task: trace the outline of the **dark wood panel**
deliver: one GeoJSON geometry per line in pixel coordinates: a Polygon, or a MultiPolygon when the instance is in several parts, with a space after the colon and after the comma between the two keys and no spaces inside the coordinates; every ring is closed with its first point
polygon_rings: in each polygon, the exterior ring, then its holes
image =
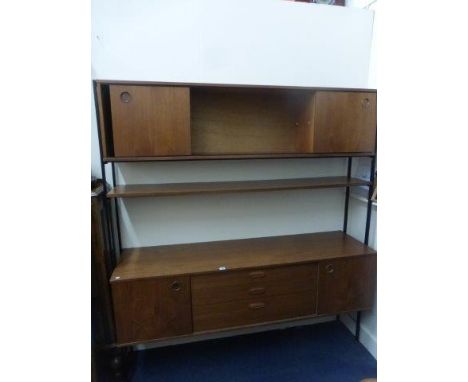
{"type": "Polygon", "coordinates": [[[372,307],[375,288],[376,274],[376,256],[371,255],[357,258],[347,259],[341,259],[323,262],[319,264],[318,310],[318,314],[333,314],[339,312],[359,310],[364,310],[372,307]]]}
{"type": "Polygon", "coordinates": [[[190,145],[190,101],[188,88],[147,86],[110,85],[110,95],[112,115],[112,125],[114,149],[115,156],[150,156],[187,155],[191,154],[190,145]]]}
{"type": "Polygon", "coordinates": [[[316,92],[311,92],[310,94],[304,101],[297,117],[298,119],[298,126],[296,140],[296,151],[300,153],[314,153],[314,136],[315,96],[316,92]]]}
{"type": "Polygon", "coordinates": [[[91,200],[91,286],[92,293],[91,311],[93,334],[93,343],[101,345],[108,345],[114,341],[114,331],[113,316],[109,281],[112,271],[111,252],[107,232],[107,221],[104,214],[104,199],[102,183],[99,179],[95,188],[92,187],[91,200]]]}
{"type": "Polygon", "coordinates": [[[298,153],[276,154],[268,153],[270,154],[250,154],[228,155],[197,155],[175,156],[162,156],[158,157],[154,156],[142,157],[105,157],[104,162],[138,162],[161,161],[187,161],[210,160],[237,160],[260,159],[283,159],[306,158],[327,158],[356,157],[372,157],[376,155],[371,152],[354,152],[352,153],[298,153]]]}
{"type": "Polygon", "coordinates": [[[316,178],[285,179],[244,181],[208,182],[177,183],[134,185],[117,186],[108,192],[107,196],[111,198],[120,197],[143,197],[160,196],[181,195],[211,193],[228,193],[237,192],[270,191],[301,189],[306,189],[329,188],[351,186],[366,185],[370,182],[361,179],[342,177],[320,177],[316,178]]]}
{"type": "Polygon", "coordinates": [[[178,277],[176,278],[165,278],[116,283],[112,284],[112,291],[114,307],[114,312],[118,343],[128,343],[192,333],[190,284],[190,277],[178,277]]]}
{"type": "Polygon", "coordinates": [[[123,250],[120,263],[115,269],[111,278],[112,282],[135,279],[190,274],[218,272],[221,266],[228,270],[240,270],[260,267],[302,263],[331,259],[343,258],[375,253],[371,248],[340,231],[327,232],[245,239],[171,245],[127,249],[123,250]]]}
{"type": "Polygon", "coordinates": [[[95,89],[95,94],[96,100],[95,98],[96,108],[96,114],[98,126],[98,134],[100,134],[100,139],[102,151],[102,155],[105,157],[112,155],[111,151],[107,143],[109,138],[108,135],[106,123],[105,119],[105,115],[106,111],[104,107],[104,97],[101,84],[95,84],[96,88],[95,89]]]}
{"type": "Polygon", "coordinates": [[[317,264],[303,264],[295,266],[286,266],[277,268],[265,269],[258,269],[247,271],[237,271],[218,274],[198,275],[191,278],[192,301],[193,305],[203,305],[250,299],[253,297],[261,298],[301,292],[312,291],[316,292],[317,286],[317,264]]]}
{"type": "Polygon", "coordinates": [[[248,300],[234,301],[224,303],[207,305],[193,305],[193,324],[195,332],[224,328],[235,327],[296,317],[308,316],[316,314],[316,295],[315,291],[309,291],[302,293],[268,297],[254,297],[248,300]]]}
{"type": "Polygon", "coordinates": [[[360,92],[356,93],[348,92],[317,92],[315,98],[314,133],[314,152],[320,153],[329,152],[371,152],[375,151],[376,132],[376,94],[368,92],[360,92]]]}

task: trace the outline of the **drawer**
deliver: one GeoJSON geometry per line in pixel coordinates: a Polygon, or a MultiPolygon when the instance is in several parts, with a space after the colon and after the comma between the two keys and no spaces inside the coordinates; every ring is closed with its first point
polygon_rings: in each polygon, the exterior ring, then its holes
{"type": "Polygon", "coordinates": [[[193,305],[200,305],[222,303],[232,301],[249,299],[253,297],[267,297],[309,291],[316,291],[317,285],[317,264],[304,264],[302,265],[287,266],[275,268],[248,270],[250,271],[237,271],[222,273],[194,276],[192,278],[192,299],[193,305]]]}
{"type": "Polygon", "coordinates": [[[197,305],[193,306],[193,319],[194,331],[203,331],[240,326],[273,321],[304,316],[314,315],[316,312],[316,291],[303,292],[303,293],[257,298],[253,298],[208,305],[197,305]]]}

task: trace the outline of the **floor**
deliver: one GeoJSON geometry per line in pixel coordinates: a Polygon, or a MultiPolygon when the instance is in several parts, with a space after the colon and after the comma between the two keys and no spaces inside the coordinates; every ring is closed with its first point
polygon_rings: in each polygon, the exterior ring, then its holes
{"type": "Polygon", "coordinates": [[[361,344],[355,341],[351,333],[339,321],[321,324],[240,336],[143,351],[137,353],[136,367],[132,382],[162,381],[167,382],[231,382],[300,382],[308,381],[329,382],[358,382],[364,378],[376,377],[376,361],[361,344]]]}

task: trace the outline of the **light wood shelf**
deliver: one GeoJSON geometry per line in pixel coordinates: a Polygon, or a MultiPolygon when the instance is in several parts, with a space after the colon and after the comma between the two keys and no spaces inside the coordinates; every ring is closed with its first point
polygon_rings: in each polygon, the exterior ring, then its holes
{"type": "Polygon", "coordinates": [[[205,155],[187,155],[165,156],[156,156],[110,157],[104,157],[103,162],[118,162],[116,163],[127,162],[178,161],[191,161],[214,160],[238,160],[261,159],[284,159],[307,158],[335,158],[358,157],[374,157],[376,153],[370,152],[347,152],[343,153],[292,153],[258,154],[227,154],[205,155]]]}
{"type": "Polygon", "coordinates": [[[198,194],[229,193],[286,190],[303,189],[334,188],[340,187],[369,185],[368,181],[363,179],[351,178],[344,176],[338,177],[323,177],[309,178],[287,179],[263,180],[236,181],[214,182],[169,183],[163,184],[142,184],[117,186],[110,190],[107,195],[110,198],[146,197],[183,195],[198,194]]]}

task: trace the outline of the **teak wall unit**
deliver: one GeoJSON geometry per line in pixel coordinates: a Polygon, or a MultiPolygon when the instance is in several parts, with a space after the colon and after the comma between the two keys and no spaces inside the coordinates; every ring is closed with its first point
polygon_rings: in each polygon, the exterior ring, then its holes
{"type": "Polygon", "coordinates": [[[120,256],[120,261],[113,271],[111,282],[117,347],[127,345],[288,320],[357,311],[356,337],[359,338],[360,312],[372,307],[376,276],[376,252],[368,247],[372,190],[374,181],[376,129],[376,92],[372,90],[158,83],[95,81],[94,85],[98,115],[102,174],[106,178],[106,164],[111,165],[113,189],[106,191],[108,197],[106,207],[116,227],[112,246],[114,257],[120,256]],[[207,193],[258,192],[345,187],[345,207],[342,231],[124,249],[121,245],[117,198],[184,195],[207,193]],[[117,185],[115,179],[115,162],[267,158],[296,158],[346,157],[348,162],[347,173],[340,177],[139,185],[117,185]],[[347,235],[349,194],[351,186],[365,186],[369,188],[365,234],[363,243],[347,235]],[[371,157],[370,180],[351,178],[352,157],[371,157]]]}

